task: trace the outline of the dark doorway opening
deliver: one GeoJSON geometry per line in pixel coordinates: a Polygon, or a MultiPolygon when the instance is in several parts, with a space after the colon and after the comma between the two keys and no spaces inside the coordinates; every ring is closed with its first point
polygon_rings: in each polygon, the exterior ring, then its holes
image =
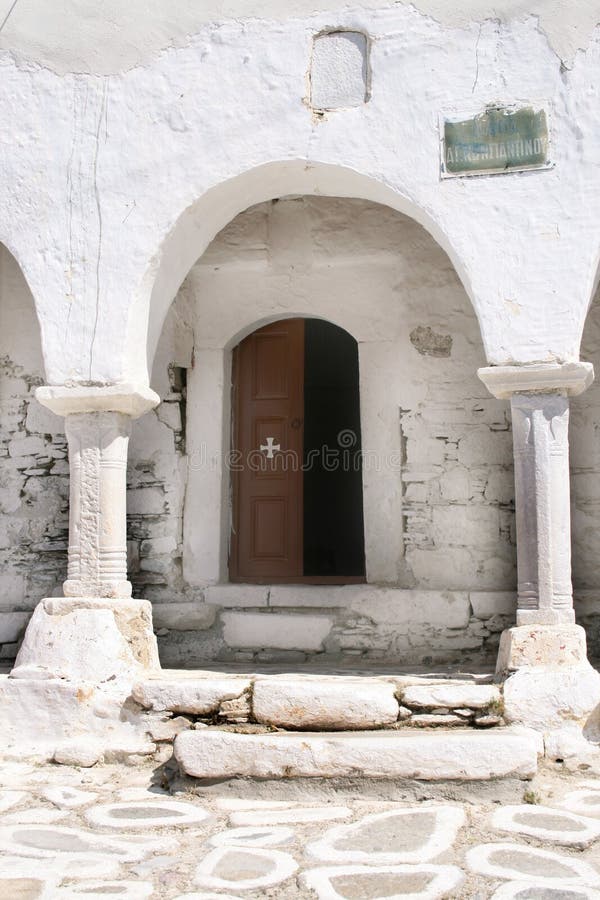
{"type": "Polygon", "coordinates": [[[235,348],[233,362],[233,403],[234,421],[233,520],[230,565],[230,580],[251,582],[344,583],[363,581],[365,576],[358,348],[352,336],[337,326],[319,319],[293,319],[280,321],[252,333],[235,348]]]}
{"type": "Polygon", "coordinates": [[[331,323],[316,319],[307,319],[305,323],[304,426],[304,576],[364,576],[364,529],[363,522],[358,347],[351,335],[331,323]]]}

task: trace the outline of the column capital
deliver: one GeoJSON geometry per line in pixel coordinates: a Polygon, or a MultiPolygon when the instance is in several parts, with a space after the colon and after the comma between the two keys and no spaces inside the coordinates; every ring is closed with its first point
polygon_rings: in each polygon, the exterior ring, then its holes
{"type": "Polygon", "coordinates": [[[39,402],[56,414],[64,416],[75,414],[98,412],[118,412],[136,419],[160,403],[160,397],[147,386],[129,383],[121,383],[107,386],[43,386],[36,389],[35,396],[39,402]]]}
{"type": "Polygon", "coordinates": [[[594,368],[590,362],[571,362],[569,363],[557,363],[502,366],[491,366],[478,369],[478,376],[493,396],[501,399],[510,398],[515,394],[524,393],[555,393],[567,396],[575,396],[586,390],[594,380],[594,368]]]}

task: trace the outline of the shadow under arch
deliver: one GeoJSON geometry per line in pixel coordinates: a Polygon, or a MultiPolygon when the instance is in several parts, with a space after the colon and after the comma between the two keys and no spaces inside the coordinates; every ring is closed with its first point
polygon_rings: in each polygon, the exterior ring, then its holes
{"type": "Polygon", "coordinates": [[[290,195],[314,195],[361,199],[387,206],[413,219],[425,228],[448,255],[471,301],[481,329],[479,313],[465,266],[448,237],[435,220],[423,207],[377,178],[343,166],[296,159],[264,163],[213,186],[180,214],[148,267],[130,312],[127,340],[131,362],[128,375],[143,381],[147,379],[167,312],[187,274],[220,230],[240,213],[258,203],[290,195]]]}
{"type": "Polygon", "coordinates": [[[39,302],[31,286],[24,261],[12,243],[0,235],[0,305],[2,301],[2,268],[7,267],[10,271],[12,278],[16,280],[16,290],[18,297],[27,297],[28,304],[32,308],[35,318],[34,333],[31,337],[35,345],[41,352],[43,373],[45,377],[48,370],[46,355],[44,324],[44,316],[40,314],[39,302]]]}

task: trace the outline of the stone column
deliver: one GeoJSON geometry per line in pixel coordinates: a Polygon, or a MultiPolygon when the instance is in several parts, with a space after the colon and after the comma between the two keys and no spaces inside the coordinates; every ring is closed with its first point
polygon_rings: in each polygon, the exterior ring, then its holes
{"type": "Polygon", "coordinates": [[[478,374],[493,395],[500,398],[510,398],[513,430],[518,574],[517,627],[503,634],[498,666],[503,671],[562,658],[577,659],[585,658],[585,636],[582,629],[575,626],[571,578],[569,449],[568,440],[569,397],[580,393],[593,381],[593,367],[588,363],[574,363],[488,368],[480,369],[478,374]],[[564,626],[557,629],[545,629],[546,626],[564,626]]]}
{"type": "Polygon", "coordinates": [[[127,580],[126,525],[126,475],[128,442],[131,430],[131,417],[115,412],[70,413],[66,417],[65,427],[69,448],[70,472],[70,509],[68,567],[68,577],[63,587],[65,597],[125,598],[131,596],[131,585],[127,580]]]}
{"type": "Polygon", "coordinates": [[[128,444],[132,420],[156,405],[160,399],[151,390],[131,385],[117,385],[108,387],[41,387],[36,393],[37,400],[66,419],[65,428],[69,446],[70,476],[70,502],[68,572],[63,598],[46,598],[39,603],[30,622],[11,677],[52,677],[100,681],[158,666],[156,644],[151,623],[151,606],[147,601],[131,599],[131,585],[127,578],[126,543],[126,473],[128,444]]]}

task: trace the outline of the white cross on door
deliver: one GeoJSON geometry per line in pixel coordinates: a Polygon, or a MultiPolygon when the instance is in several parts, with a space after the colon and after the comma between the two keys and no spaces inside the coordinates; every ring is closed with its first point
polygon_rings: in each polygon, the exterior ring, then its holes
{"type": "Polygon", "coordinates": [[[275,438],[271,437],[266,437],[266,445],[260,445],[260,451],[262,452],[266,451],[268,459],[273,459],[274,455],[273,451],[277,451],[281,450],[280,445],[274,443],[275,438]]]}

